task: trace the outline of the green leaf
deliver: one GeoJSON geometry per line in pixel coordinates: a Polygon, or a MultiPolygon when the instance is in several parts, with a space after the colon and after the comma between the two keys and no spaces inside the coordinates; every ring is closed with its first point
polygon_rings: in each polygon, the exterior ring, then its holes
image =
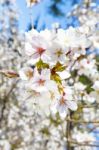
{"type": "Polygon", "coordinates": [[[56,119],[54,118],[50,115],[50,119],[49,117],[51,124],[52,124],[56,127],[62,123],[62,120],[60,118],[59,113],[56,114],[56,119]]]}
{"type": "Polygon", "coordinates": [[[99,55],[97,55],[96,58],[96,63],[97,69],[99,72],[99,55]]]}
{"type": "Polygon", "coordinates": [[[50,134],[49,129],[46,127],[43,128],[39,131],[45,135],[49,136],[50,134]]]}
{"type": "Polygon", "coordinates": [[[49,68],[49,66],[46,62],[45,64],[41,59],[36,63],[36,65],[38,69],[42,69],[49,68]]]}
{"type": "Polygon", "coordinates": [[[88,85],[85,90],[88,92],[86,93],[89,93],[95,90],[92,88],[92,85],[88,85]]]}
{"type": "Polygon", "coordinates": [[[57,82],[55,83],[61,84],[61,80],[60,76],[56,73],[52,74],[51,75],[51,80],[53,80],[57,82]]]}
{"type": "Polygon", "coordinates": [[[71,75],[74,79],[77,75],[77,70],[73,70],[71,73],[71,75]]]}
{"type": "Polygon", "coordinates": [[[92,79],[90,79],[86,76],[85,75],[81,75],[79,78],[79,81],[85,85],[92,85],[93,84],[91,80],[92,79]]]}
{"type": "Polygon", "coordinates": [[[56,71],[54,72],[60,72],[64,71],[66,67],[64,66],[59,62],[58,61],[56,65],[55,65],[53,69],[56,71]]]}
{"type": "Polygon", "coordinates": [[[86,76],[85,75],[81,75],[79,78],[79,80],[82,84],[86,85],[86,89],[84,89],[88,92],[86,93],[89,93],[93,91],[95,90],[92,88],[93,82],[90,80],[92,79],[90,79],[86,76]]]}

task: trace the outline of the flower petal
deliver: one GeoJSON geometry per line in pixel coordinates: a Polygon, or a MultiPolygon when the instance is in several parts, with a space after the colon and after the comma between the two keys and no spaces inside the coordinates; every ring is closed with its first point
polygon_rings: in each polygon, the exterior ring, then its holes
{"type": "Polygon", "coordinates": [[[66,103],[69,109],[73,110],[73,111],[77,110],[77,105],[75,101],[67,101],[66,103]]]}

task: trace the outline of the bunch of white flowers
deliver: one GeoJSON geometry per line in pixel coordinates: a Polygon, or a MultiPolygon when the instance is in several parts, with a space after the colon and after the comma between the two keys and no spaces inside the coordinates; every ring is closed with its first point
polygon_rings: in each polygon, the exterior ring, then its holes
{"type": "MultiPolygon", "coordinates": [[[[60,29],[58,29],[56,33],[50,30],[46,30],[39,32],[33,29],[27,33],[26,34],[25,54],[27,55],[28,59],[27,63],[27,67],[23,68],[19,71],[19,75],[21,79],[25,81],[26,86],[27,90],[35,96],[36,94],[36,97],[43,106],[43,110],[44,109],[46,104],[47,104],[49,108],[51,105],[51,110],[56,113],[58,111],[60,115],[60,116],[64,117],[67,115],[68,109],[71,109],[72,111],[77,110],[77,103],[78,99],[77,92],[81,98],[82,93],[85,100],[91,101],[89,97],[90,100],[88,100],[88,95],[85,91],[86,86],[82,85],[81,83],[77,83],[70,85],[67,81],[71,79],[72,77],[72,72],[74,69],[78,70],[78,75],[85,74],[91,75],[90,74],[91,70],[95,64],[95,60],[91,61],[90,62],[90,58],[85,58],[87,57],[86,53],[87,49],[91,47],[92,43],[89,36],[87,37],[85,33],[81,33],[79,32],[79,28],[75,28],[71,27],[66,30],[60,29]],[[81,68],[83,72],[81,74],[81,68]],[[83,69],[87,69],[86,71],[83,69]],[[77,66],[78,63],[78,68],[77,66]]],[[[96,100],[92,97],[92,103],[96,100]]],[[[98,70],[94,68],[96,74],[97,71],[98,70]]]]}
{"type": "Polygon", "coordinates": [[[69,17],[76,16],[78,20],[80,25],[84,25],[84,32],[85,32],[87,33],[85,34],[93,32],[94,28],[97,24],[98,27],[99,23],[98,21],[99,19],[99,7],[97,3],[94,2],[96,1],[90,0],[85,0],[80,4],[73,5],[75,6],[73,7],[71,12],[70,12],[65,16],[69,17]],[[90,29],[90,32],[89,31],[90,29]]]}

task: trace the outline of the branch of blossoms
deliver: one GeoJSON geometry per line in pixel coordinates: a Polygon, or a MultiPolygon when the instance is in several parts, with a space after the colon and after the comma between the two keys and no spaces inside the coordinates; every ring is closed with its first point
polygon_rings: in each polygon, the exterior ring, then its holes
{"type": "Polygon", "coordinates": [[[40,33],[33,29],[27,33],[26,34],[26,47],[25,45],[26,55],[31,59],[28,61],[28,65],[30,65],[30,68],[24,68],[19,72],[19,76],[20,76],[22,80],[26,80],[29,84],[29,86],[30,90],[34,90],[34,91],[39,93],[41,98],[43,92],[46,91],[49,96],[48,99],[53,99],[54,104],[55,108],[53,108],[56,113],[58,108],[61,116],[61,114],[65,117],[67,112],[66,111],[66,107],[71,109],[73,110],[77,109],[77,105],[74,97],[73,88],[66,83],[65,84],[66,79],[69,80],[71,75],[71,71],[68,69],[71,68],[72,70],[73,66],[75,69],[75,64],[85,59],[86,59],[86,48],[89,48],[92,44],[91,40],[86,35],[79,32],[79,28],[73,29],[75,28],[70,27],[69,29],[65,30],[61,29],[57,30],[57,34],[49,30],[41,31],[40,33]],[[52,89],[55,87],[57,92],[55,93],[54,94],[52,89]],[[31,66],[35,65],[34,66],[36,67],[32,70],[31,66]],[[70,55],[67,55],[68,52],[70,52],[70,55]],[[72,107],[72,104],[74,108],[70,108],[72,107]],[[47,38],[44,36],[47,35],[47,38]],[[71,48],[71,53],[70,51],[71,48]]]}
{"type": "MultiPolygon", "coordinates": [[[[53,32],[49,30],[41,31],[40,33],[33,29],[27,33],[26,34],[26,41],[25,50],[26,54],[29,59],[30,60],[26,63],[30,66],[20,70],[18,74],[16,73],[12,73],[12,75],[9,71],[8,74],[17,77],[19,76],[21,79],[27,83],[27,89],[33,93],[33,91],[35,96],[38,95],[37,100],[42,97],[42,101],[45,97],[44,91],[47,95],[49,100],[48,105],[52,103],[52,108],[53,113],[59,112],[64,118],[68,112],[68,108],[72,110],[76,110],[77,108],[77,100],[75,100],[74,91],[74,87],[70,86],[66,83],[66,79],[69,80],[71,76],[71,74],[72,68],[76,66],[78,62],[82,61],[87,58],[86,57],[86,49],[90,47],[92,44],[89,37],[86,36],[86,35],[79,32],[79,28],[75,28],[70,27],[69,29],[65,30],[61,29],[57,30],[57,33],[53,32]],[[67,54],[70,50],[71,48],[70,56],[68,55],[67,57],[67,54]],[[53,88],[55,89],[56,93],[53,93],[53,88]],[[46,33],[49,36],[45,37],[46,33]],[[36,67],[32,69],[32,66],[36,67]],[[57,37],[55,38],[53,40],[53,37],[57,37]]],[[[89,60],[88,63],[89,65],[89,60]]]]}

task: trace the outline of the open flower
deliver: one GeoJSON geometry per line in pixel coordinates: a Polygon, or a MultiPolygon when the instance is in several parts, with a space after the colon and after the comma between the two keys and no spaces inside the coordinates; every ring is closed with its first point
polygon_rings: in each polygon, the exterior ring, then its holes
{"type": "Polygon", "coordinates": [[[32,78],[33,76],[33,69],[29,67],[24,67],[26,68],[22,68],[19,72],[19,75],[22,80],[28,80],[32,78]]]}
{"type": "Polygon", "coordinates": [[[45,69],[40,72],[39,73],[37,69],[34,69],[34,75],[32,79],[31,79],[29,83],[29,87],[33,90],[34,90],[38,92],[45,92],[51,90],[49,89],[53,89],[51,88],[55,86],[55,82],[52,80],[50,80],[50,70],[49,69],[45,69]]]}
{"type": "Polygon", "coordinates": [[[53,42],[52,46],[49,48],[51,60],[52,65],[53,64],[57,64],[55,63],[60,62],[61,64],[65,64],[67,60],[66,54],[66,50],[63,49],[61,45],[56,42],[53,42]]]}
{"type": "Polygon", "coordinates": [[[72,94],[72,90],[68,87],[67,89],[67,86],[64,90],[64,91],[63,95],[60,95],[57,101],[52,107],[51,109],[53,113],[59,112],[59,113],[62,118],[66,117],[67,113],[68,113],[68,109],[72,110],[73,111],[77,110],[77,105],[75,101],[73,99],[72,94]]]}
{"type": "Polygon", "coordinates": [[[60,29],[58,31],[58,42],[62,44],[62,46],[66,48],[66,47],[69,48],[79,48],[80,47],[85,48],[89,47],[91,43],[87,38],[85,35],[80,33],[77,28],[70,27],[70,28],[65,31],[66,30],[60,29]]]}
{"type": "Polygon", "coordinates": [[[25,49],[26,55],[30,57],[32,59],[30,59],[32,63],[33,64],[34,64],[40,59],[41,59],[46,62],[50,59],[49,54],[47,50],[48,45],[49,45],[48,41],[41,36],[38,32],[33,29],[33,30],[27,33],[26,34],[26,39],[27,41],[25,45],[25,49]]]}
{"type": "Polygon", "coordinates": [[[91,58],[85,58],[80,61],[76,63],[76,66],[78,70],[79,68],[78,73],[79,75],[83,75],[82,74],[89,76],[90,75],[91,76],[95,76],[95,75],[97,71],[95,64],[96,60],[95,62],[95,59],[91,58]]]}
{"type": "Polygon", "coordinates": [[[96,99],[94,99],[96,98],[90,95],[87,94],[83,96],[83,101],[91,103],[94,103],[96,99]]]}

